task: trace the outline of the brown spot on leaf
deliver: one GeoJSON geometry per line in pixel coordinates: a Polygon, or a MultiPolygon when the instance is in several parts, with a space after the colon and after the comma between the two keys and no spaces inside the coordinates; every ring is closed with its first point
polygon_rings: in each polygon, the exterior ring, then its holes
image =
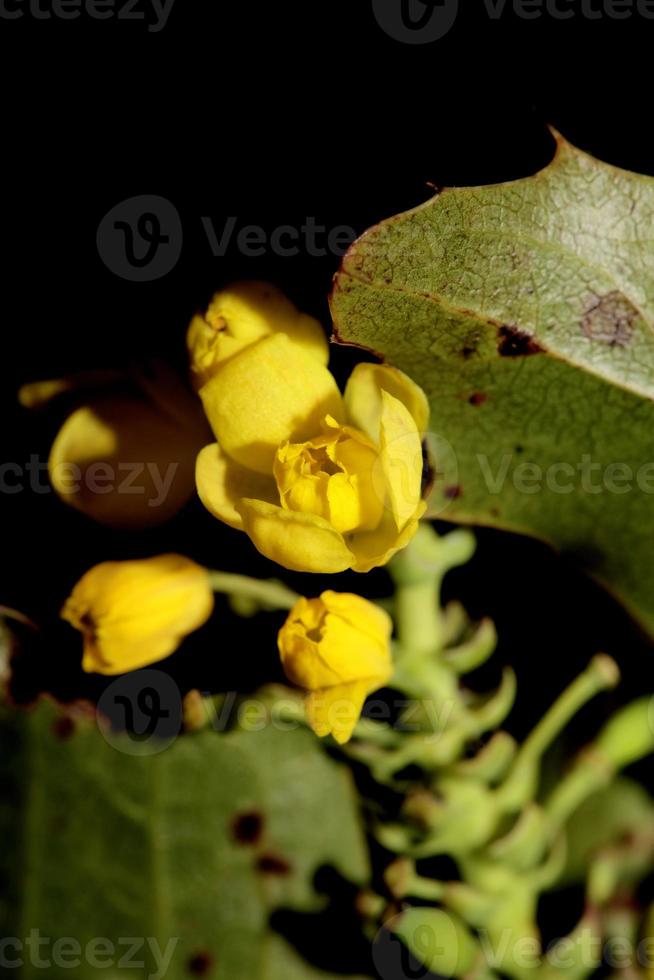
{"type": "Polygon", "coordinates": [[[194,976],[207,976],[213,967],[214,961],[210,953],[206,951],[199,951],[192,955],[188,961],[187,968],[189,973],[194,976]]]}
{"type": "Polygon", "coordinates": [[[590,339],[607,345],[611,347],[618,346],[622,347],[627,346],[633,333],[633,321],[637,319],[639,315],[638,311],[631,302],[617,289],[601,297],[594,297],[593,302],[586,311],[581,321],[581,328],[584,335],[590,339]]]}
{"type": "Polygon", "coordinates": [[[287,875],[291,873],[291,865],[285,858],[271,853],[267,853],[260,856],[257,861],[257,869],[261,874],[278,875],[287,875]]]}
{"type": "Polygon", "coordinates": [[[483,404],[487,399],[487,395],[482,392],[474,392],[468,399],[470,405],[475,406],[479,406],[483,404]]]}
{"type": "Polygon", "coordinates": [[[421,499],[426,499],[431,491],[435,480],[436,473],[432,465],[429,457],[427,443],[423,439],[422,446],[422,463],[421,486],[421,499]]]}
{"type": "Polygon", "coordinates": [[[69,715],[62,715],[55,720],[52,727],[54,736],[58,739],[64,741],[72,737],[75,731],[75,722],[69,715]]]}
{"type": "Polygon", "coordinates": [[[529,356],[543,352],[543,348],[538,343],[531,335],[521,330],[515,325],[507,324],[501,326],[498,331],[498,351],[501,357],[520,357],[529,356]]]}
{"type": "Polygon", "coordinates": [[[445,488],[443,492],[445,497],[449,499],[456,499],[462,495],[462,489],[460,485],[453,485],[445,488]]]}
{"type": "Polygon", "coordinates": [[[234,838],[238,843],[250,845],[255,844],[260,838],[262,834],[264,821],[262,815],[256,811],[248,811],[236,815],[232,823],[232,833],[234,838]]]}

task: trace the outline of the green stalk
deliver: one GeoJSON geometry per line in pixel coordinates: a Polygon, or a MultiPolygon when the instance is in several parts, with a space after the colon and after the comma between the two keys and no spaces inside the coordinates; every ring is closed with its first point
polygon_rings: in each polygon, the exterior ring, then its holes
{"type": "Polygon", "coordinates": [[[604,653],[593,658],[589,665],[560,696],[535,727],[520,748],[506,782],[498,790],[498,801],[503,809],[514,812],[534,797],[539,771],[540,761],[545,751],[579,710],[598,693],[614,686],[619,681],[619,671],[614,661],[604,653]]]}
{"type": "Polygon", "coordinates": [[[290,610],[299,599],[299,595],[277,580],[260,580],[236,574],[210,570],[209,574],[212,589],[217,592],[252,601],[263,608],[269,610],[285,609],[290,610]]]}

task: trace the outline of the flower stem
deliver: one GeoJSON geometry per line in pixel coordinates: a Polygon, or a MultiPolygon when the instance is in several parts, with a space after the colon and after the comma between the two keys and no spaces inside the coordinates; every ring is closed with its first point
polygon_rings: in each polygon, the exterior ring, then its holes
{"type": "Polygon", "coordinates": [[[545,751],[575,714],[590,700],[601,691],[615,686],[619,679],[619,671],[614,661],[604,653],[593,658],[588,667],[573,681],[536,725],[519,750],[508,778],[498,791],[498,798],[503,806],[510,810],[519,809],[532,799],[539,773],[540,761],[545,751]]]}
{"type": "Polygon", "coordinates": [[[474,549],[474,537],[462,529],[440,538],[429,524],[422,523],[413,539],[405,549],[393,558],[388,568],[396,586],[395,605],[395,616],[400,649],[413,657],[438,653],[444,645],[444,632],[440,606],[440,592],[443,576],[451,568],[463,563],[469,559],[474,549]]]}
{"type": "Polygon", "coordinates": [[[299,599],[299,595],[277,580],[260,580],[232,573],[210,570],[209,575],[212,588],[215,592],[223,593],[241,599],[250,600],[254,605],[253,612],[258,607],[268,610],[291,609],[299,599]]]}

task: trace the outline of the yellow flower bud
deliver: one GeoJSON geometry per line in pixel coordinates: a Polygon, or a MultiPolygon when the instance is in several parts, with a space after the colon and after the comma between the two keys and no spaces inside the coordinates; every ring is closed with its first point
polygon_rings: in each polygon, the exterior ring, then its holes
{"type": "Polygon", "coordinates": [[[319,598],[309,599],[301,598],[292,609],[278,636],[278,646],[284,671],[291,682],[307,690],[305,705],[308,723],[318,736],[330,734],[341,744],[348,741],[358,720],[366,697],[384,685],[391,677],[393,668],[390,650],[391,619],[381,608],[355,594],[324,591],[319,598]]]}
{"type": "Polygon", "coordinates": [[[218,442],[203,449],[197,459],[196,480],[200,498],[213,515],[236,528],[245,530],[261,553],[289,569],[310,572],[338,572],[350,568],[363,572],[384,564],[413,537],[426,506],[421,499],[422,455],[421,438],[428,421],[428,403],[422,390],[400,371],[385,365],[359,364],[351,375],[342,402],[330,373],[281,334],[258,341],[230,360],[200,392],[218,442]]]}
{"type": "Polygon", "coordinates": [[[210,434],[200,403],[171,371],[159,364],[148,374],[138,374],[131,378],[113,373],[104,384],[101,375],[88,375],[90,392],[84,382],[85,377],[31,384],[20,390],[22,404],[39,406],[49,397],[79,392],[78,404],[65,419],[52,445],[48,463],[49,481],[61,499],[94,520],[116,528],[141,528],[160,524],[173,517],[194,494],[195,458],[210,434]]]}
{"type": "Polygon", "coordinates": [[[246,347],[271,334],[281,333],[300,346],[324,366],[328,360],[328,348],[325,335],[319,322],[305,313],[300,312],[278,288],[269,283],[253,281],[235,283],[214,295],[204,315],[197,314],[192,320],[187,333],[187,345],[190,357],[191,373],[196,387],[200,388],[214,376],[221,365],[246,347]]]}
{"type": "Polygon", "coordinates": [[[83,633],[84,643],[82,665],[84,671],[112,675],[137,669],[162,659],[174,652],[184,637],[205,623],[213,611],[214,599],[207,570],[185,557],[174,553],[148,559],[101,563],[88,570],[77,583],[61,611],[61,617],[83,633]]]}

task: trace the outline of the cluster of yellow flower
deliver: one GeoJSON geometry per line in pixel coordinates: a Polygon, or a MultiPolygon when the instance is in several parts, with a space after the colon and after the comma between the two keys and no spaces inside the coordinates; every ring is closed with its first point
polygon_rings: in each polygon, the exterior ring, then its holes
{"type": "MultiPolygon", "coordinates": [[[[426,507],[421,498],[422,440],[428,424],[428,403],[422,390],[400,371],[386,365],[361,363],[354,369],[342,395],[328,367],[328,345],[319,322],[301,312],[275,287],[262,283],[236,284],[215,296],[204,315],[193,318],[187,336],[192,381],[216,441],[199,450],[195,470],[197,491],[206,508],[221,521],[246,533],[262,554],[292,571],[334,573],[348,569],[363,572],[385,563],[413,537],[426,507]]],[[[61,614],[84,635],[83,669],[110,675],[138,668],[172,654],[184,636],[201,626],[212,614],[212,583],[208,571],[178,554],[142,560],[102,563],[89,570],[77,583],[61,614]]],[[[307,721],[320,736],[330,733],[341,743],[350,737],[366,696],[389,680],[392,670],[390,651],[391,619],[378,606],[354,594],[325,591],[319,598],[298,600],[279,634],[279,651],[288,679],[306,690],[307,721]]],[[[147,441],[150,424],[140,433],[139,415],[121,402],[106,403],[100,420],[96,403],[87,404],[68,419],[54,445],[50,461],[51,479],[63,499],[111,524],[134,525],[125,509],[135,500],[103,494],[101,515],[63,481],[62,463],[82,469],[106,456],[119,461],[126,445],[147,441]]],[[[168,451],[184,443],[183,457],[196,452],[206,424],[186,407],[173,426],[175,437],[168,451]]],[[[170,424],[170,408],[148,409],[159,429],[170,424]]],[[[43,383],[23,389],[23,401],[37,400],[43,383]]],[[[183,486],[175,495],[176,505],[186,497],[183,486]]]]}
{"type": "Polygon", "coordinates": [[[262,554],[291,570],[332,573],[350,568],[363,572],[384,563],[413,537],[426,505],[421,501],[422,435],[426,429],[429,409],[424,393],[403,373],[386,365],[360,364],[354,369],[342,396],[327,366],[328,348],[321,324],[296,309],[275,287],[264,284],[242,284],[215,296],[204,317],[195,317],[187,334],[192,373],[217,442],[203,449],[197,460],[196,477],[200,499],[216,517],[247,533],[262,554]]]}

